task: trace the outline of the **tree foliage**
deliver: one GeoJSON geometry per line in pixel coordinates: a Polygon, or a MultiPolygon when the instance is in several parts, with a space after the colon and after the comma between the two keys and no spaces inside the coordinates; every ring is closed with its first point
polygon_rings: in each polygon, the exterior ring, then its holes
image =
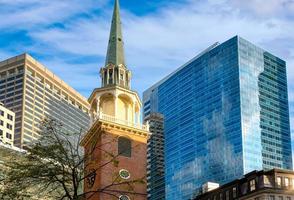
{"type": "MultiPolygon", "coordinates": [[[[80,144],[82,137],[83,131],[81,130],[76,133],[69,133],[63,128],[62,124],[55,120],[47,119],[42,124],[40,133],[41,137],[30,147],[24,155],[11,156],[8,161],[4,163],[5,169],[4,174],[1,178],[0,193],[0,199],[14,199],[18,200],[27,199],[65,199],[72,200],[85,199],[86,195],[90,196],[99,193],[103,193],[113,197],[117,197],[119,192],[135,194],[134,185],[144,183],[145,177],[134,180],[121,180],[117,174],[113,174],[113,181],[108,185],[101,188],[94,188],[86,193],[83,192],[83,185],[84,181],[109,165],[118,166],[119,162],[117,158],[119,155],[103,150],[102,146],[106,145],[96,142],[92,152],[84,153],[80,144]],[[94,168],[90,173],[84,173],[85,166],[93,153],[97,149],[105,151],[103,155],[108,155],[102,159],[107,161],[94,168]],[[119,191],[117,186],[123,186],[123,191],[119,191]]],[[[98,136],[103,138],[103,135],[98,136]]]]}

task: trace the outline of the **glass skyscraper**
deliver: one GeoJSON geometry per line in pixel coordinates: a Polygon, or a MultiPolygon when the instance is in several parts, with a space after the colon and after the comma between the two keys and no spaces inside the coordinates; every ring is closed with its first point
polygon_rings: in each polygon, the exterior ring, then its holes
{"type": "Polygon", "coordinates": [[[217,182],[223,184],[240,177],[253,170],[257,170],[275,168],[292,169],[292,161],[289,116],[286,71],[286,62],[277,57],[237,36],[221,44],[216,44],[207,49],[183,66],[144,92],[144,116],[152,112],[158,112],[164,114],[165,154],[165,166],[166,200],[188,199],[192,197],[194,191],[207,181],[217,182]]]}

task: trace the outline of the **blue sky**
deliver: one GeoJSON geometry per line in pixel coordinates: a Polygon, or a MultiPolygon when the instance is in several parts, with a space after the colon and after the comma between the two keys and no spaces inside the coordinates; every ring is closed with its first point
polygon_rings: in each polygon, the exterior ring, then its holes
{"type": "MultiPolygon", "coordinates": [[[[239,35],[287,61],[288,67],[289,96],[291,111],[291,120],[294,127],[294,0],[262,0],[139,0],[120,0],[126,54],[128,67],[133,71],[133,88],[141,95],[143,91],[154,83],[186,62],[202,50],[217,41],[222,42],[234,36],[239,35]]],[[[113,6],[113,0],[0,0],[0,59],[3,60],[11,56],[27,52],[85,96],[88,97],[93,88],[100,86],[99,69],[104,64],[113,6]]]]}

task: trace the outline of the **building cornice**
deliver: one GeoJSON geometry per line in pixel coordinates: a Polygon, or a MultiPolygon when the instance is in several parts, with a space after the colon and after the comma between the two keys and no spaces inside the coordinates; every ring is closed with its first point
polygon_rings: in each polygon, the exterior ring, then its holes
{"type": "Polygon", "coordinates": [[[91,140],[95,134],[101,131],[109,132],[113,133],[117,131],[117,132],[121,132],[125,133],[130,137],[135,140],[137,140],[133,138],[139,138],[142,140],[147,140],[150,136],[151,135],[147,129],[138,128],[131,126],[121,124],[106,120],[100,119],[98,119],[91,127],[83,137],[80,144],[82,146],[86,146],[91,140]]]}

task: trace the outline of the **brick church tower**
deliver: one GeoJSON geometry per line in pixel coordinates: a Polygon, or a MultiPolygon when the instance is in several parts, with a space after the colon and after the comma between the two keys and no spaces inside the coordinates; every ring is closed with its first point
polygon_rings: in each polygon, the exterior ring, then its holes
{"type": "Polygon", "coordinates": [[[114,10],[109,41],[105,66],[101,68],[100,73],[102,80],[101,88],[95,88],[88,100],[91,106],[91,110],[92,126],[83,138],[81,144],[84,148],[86,157],[85,166],[85,173],[86,177],[84,186],[84,190],[87,194],[86,200],[110,200],[114,199],[125,200],[147,200],[146,182],[145,178],[146,176],[147,154],[146,144],[149,136],[148,125],[141,124],[140,117],[141,102],[138,94],[130,89],[131,73],[127,68],[124,56],[124,47],[121,26],[119,7],[119,1],[116,0],[114,10]]]}

